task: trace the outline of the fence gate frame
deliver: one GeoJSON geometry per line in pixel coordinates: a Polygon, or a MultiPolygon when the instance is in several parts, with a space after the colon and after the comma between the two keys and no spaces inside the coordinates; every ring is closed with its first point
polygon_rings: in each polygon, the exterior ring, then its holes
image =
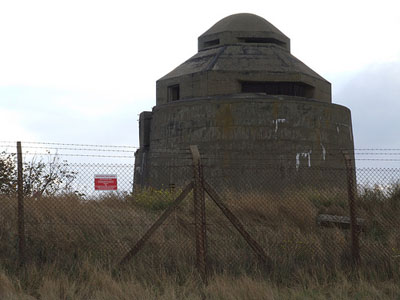
{"type": "Polygon", "coordinates": [[[204,284],[208,285],[207,242],[207,232],[205,208],[205,191],[228,220],[244,239],[260,260],[264,264],[268,267],[272,266],[272,261],[266,254],[261,246],[251,236],[240,221],[223,202],[211,185],[204,180],[203,169],[201,158],[197,145],[191,145],[190,148],[192,154],[193,164],[193,170],[194,174],[193,181],[188,184],[180,194],[160,216],[116,266],[121,267],[127,263],[141,250],[146,242],[163,223],[167,218],[178,206],[193,189],[193,197],[195,217],[196,262],[197,268],[204,284]]]}

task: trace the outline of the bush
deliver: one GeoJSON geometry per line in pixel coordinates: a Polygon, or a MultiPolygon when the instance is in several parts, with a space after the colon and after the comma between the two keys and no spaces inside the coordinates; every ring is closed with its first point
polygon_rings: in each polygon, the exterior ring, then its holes
{"type": "MultiPolygon", "coordinates": [[[[49,157],[49,162],[44,162],[42,158],[38,160],[35,157],[30,161],[23,163],[23,187],[24,195],[39,197],[43,195],[54,195],[60,191],[75,192],[71,190],[71,185],[76,177],[76,172],[69,170],[69,164],[65,161],[60,161],[58,156],[49,157]]],[[[5,152],[0,152],[0,194],[7,195],[15,194],[17,190],[17,171],[15,154],[9,154],[5,152]]]]}
{"type": "Polygon", "coordinates": [[[15,154],[8,154],[4,152],[0,152],[0,194],[9,194],[16,191],[16,183],[17,185],[16,177],[16,173],[15,154]]]}
{"type": "Polygon", "coordinates": [[[166,209],[178,196],[181,190],[176,190],[172,191],[168,189],[155,189],[151,187],[147,187],[139,190],[132,195],[129,200],[133,204],[142,208],[149,209],[147,210],[157,211],[166,209]]]}

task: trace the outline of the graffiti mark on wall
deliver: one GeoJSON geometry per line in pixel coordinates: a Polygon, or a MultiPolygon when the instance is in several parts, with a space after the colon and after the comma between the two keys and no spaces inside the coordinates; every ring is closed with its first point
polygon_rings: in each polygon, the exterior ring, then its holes
{"type": "Polygon", "coordinates": [[[302,158],[306,158],[308,163],[308,167],[311,167],[311,156],[312,150],[308,150],[310,151],[302,152],[298,152],[296,155],[296,170],[298,170],[300,166],[300,159],[302,158]]]}
{"type": "Polygon", "coordinates": [[[283,119],[279,119],[273,120],[273,122],[275,125],[275,133],[277,133],[279,125],[279,123],[285,123],[286,121],[286,119],[282,118],[283,119]]]}
{"type": "Polygon", "coordinates": [[[322,149],[322,158],[325,162],[326,156],[326,150],[322,143],[320,143],[320,145],[322,149]]]}

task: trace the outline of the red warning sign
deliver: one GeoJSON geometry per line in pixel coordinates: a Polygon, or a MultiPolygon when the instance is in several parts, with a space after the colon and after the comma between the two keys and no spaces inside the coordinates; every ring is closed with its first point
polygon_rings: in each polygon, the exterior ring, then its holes
{"type": "Polygon", "coordinates": [[[95,186],[95,190],[117,190],[117,175],[101,174],[99,175],[95,175],[94,182],[95,186]]]}

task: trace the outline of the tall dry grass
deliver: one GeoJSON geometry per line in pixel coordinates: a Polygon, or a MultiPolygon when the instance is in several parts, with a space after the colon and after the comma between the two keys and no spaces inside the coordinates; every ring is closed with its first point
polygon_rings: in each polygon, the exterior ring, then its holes
{"type": "Polygon", "coordinates": [[[184,278],[162,272],[153,272],[150,278],[145,278],[133,269],[127,270],[123,276],[114,276],[110,270],[91,263],[85,262],[73,273],[62,270],[56,265],[51,264],[40,268],[29,266],[22,274],[14,275],[7,274],[4,270],[0,270],[0,298],[5,300],[12,299],[86,299],[100,300],[117,299],[271,299],[358,299],[362,300],[375,299],[398,299],[400,292],[399,283],[393,280],[383,281],[372,280],[356,274],[354,278],[349,278],[348,274],[338,272],[336,277],[323,279],[307,274],[298,273],[294,274],[297,280],[289,285],[284,285],[258,277],[252,277],[245,274],[234,276],[227,274],[214,274],[208,286],[201,285],[194,271],[184,278]]]}
{"type": "Polygon", "coordinates": [[[368,220],[368,229],[360,235],[362,264],[356,273],[351,267],[349,231],[333,228],[320,228],[316,223],[317,214],[324,213],[348,215],[345,190],[319,190],[305,189],[294,192],[289,190],[279,193],[243,193],[224,191],[221,195],[225,203],[241,221],[252,236],[263,248],[273,263],[272,268],[265,268],[257,259],[248,246],[211,200],[207,197],[208,259],[212,279],[206,288],[201,285],[194,267],[195,261],[192,195],[189,195],[130,263],[116,271],[114,267],[161,213],[165,203],[170,203],[179,191],[173,193],[152,191],[143,191],[139,194],[128,197],[116,194],[106,196],[95,201],[85,200],[76,195],[65,194],[56,197],[26,198],[25,204],[27,268],[23,271],[17,267],[17,225],[16,214],[17,206],[15,197],[0,196],[0,255],[2,261],[0,275],[0,299],[27,299],[31,296],[42,299],[160,299],[188,298],[199,299],[205,296],[210,299],[306,299],[314,297],[321,299],[339,298],[344,299],[370,299],[390,297],[400,292],[394,282],[398,281],[400,272],[399,263],[396,252],[400,248],[399,231],[394,230],[392,226],[400,225],[397,217],[400,207],[396,201],[397,194],[386,196],[371,193],[363,195],[359,202],[359,214],[368,220]]]}

